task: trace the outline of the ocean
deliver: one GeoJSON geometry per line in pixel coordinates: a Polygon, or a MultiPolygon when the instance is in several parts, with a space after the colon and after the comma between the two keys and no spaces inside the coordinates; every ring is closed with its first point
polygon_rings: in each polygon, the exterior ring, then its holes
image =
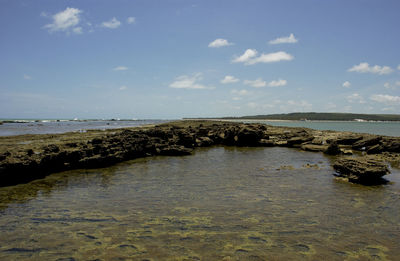
{"type": "Polygon", "coordinates": [[[6,120],[0,120],[4,123],[0,125],[0,136],[10,136],[26,134],[53,134],[71,132],[83,132],[94,129],[102,130],[118,128],[135,127],[152,124],[159,124],[171,121],[169,120],[118,120],[120,119],[112,120],[46,120],[42,119],[18,120],[13,119],[13,120],[8,119],[6,120]]]}

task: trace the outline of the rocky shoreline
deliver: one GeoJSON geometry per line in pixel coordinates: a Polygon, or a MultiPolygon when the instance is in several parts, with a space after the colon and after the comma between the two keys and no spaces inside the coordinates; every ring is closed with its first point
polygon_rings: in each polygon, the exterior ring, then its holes
{"type": "Polygon", "coordinates": [[[330,131],[320,131],[303,128],[279,127],[260,124],[247,124],[231,122],[188,120],[184,120],[159,125],[109,130],[93,130],[82,133],[73,133],[37,135],[24,135],[8,137],[0,137],[0,186],[6,186],[24,183],[40,178],[52,173],[73,169],[105,167],[120,162],[137,158],[157,155],[178,156],[191,154],[196,147],[205,147],[217,145],[228,146],[261,146],[266,147],[279,146],[297,148],[306,151],[321,152],[334,156],[332,164],[338,175],[346,178],[350,181],[363,184],[381,184],[382,176],[389,173],[388,162],[393,167],[400,167],[400,138],[358,133],[330,131]],[[353,155],[347,158],[343,155],[353,155]]]}

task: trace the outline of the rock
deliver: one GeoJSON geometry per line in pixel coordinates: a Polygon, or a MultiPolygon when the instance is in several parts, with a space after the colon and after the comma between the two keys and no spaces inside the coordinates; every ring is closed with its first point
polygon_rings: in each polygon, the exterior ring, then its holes
{"type": "Polygon", "coordinates": [[[274,141],[265,139],[261,139],[259,142],[259,146],[266,147],[270,147],[274,146],[274,141]]]}
{"type": "Polygon", "coordinates": [[[353,151],[348,149],[340,149],[341,153],[345,155],[353,155],[353,151]]]}
{"type": "Polygon", "coordinates": [[[301,147],[302,150],[306,151],[319,152],[323,152],[327,150],[328,146],[326,145],[322,145],[306,144],[302,144],[301,147]]]}
{"type": "Polygon", "coordinates": [[[161,155],[168,156],[176,156],[189,155],[192,153],[193,149],[187,148],[183,146],[176,145],[172,145],[165,148],[161,149],[159,154],[161,155]]]}
{"type": "Polygon", "coordinates": [[[375,137],[363,139],[356,142],[352,145],[352,148],[358,150],[366,150],[366,148],[374,145],[379,144],[382,139],[382,137],[380,136],[376,137],[375,137]]]}
{"type": "Polygon", "coordinates": [[[347,135],[342,135],[337,137],[336,139],[332,140],[333,139],[329,140],[328,139],[328,143],[332,143],[332,142],[336,141],[337,144],[346,145],[351,145],[360,140],[363,139],[363,136],[353,134],[349,134],[347,135]]]}
{"type": "Polygon", "coordinates": [[[346,157],[339,159],[335,162],[334,161],[333,167],[337,173],[341,176],[349,179],[349,181],[364,184],[377,184],[381,183],[381,177],[389,173],[390,173],[388,167],[383,163],[377,160],[365,157],[359,158],[346,157]]]}
{"type": "Polygon", "coordinates": [[[372,146],[367,150],[367,154],[378,154],[382,152],[383,152],[384,148],[383,145],[379,144],[377,144],[372,146]]]}
{"type": "Polygon", "coordinates": [[[324,152],[325,154],[332,155],[337,155],[341,153],[340,149],[337,143],[335,142],[331,142],[330,144],[324,152]]]}
{"type": "Polygon", "coordinates": [[[236,136],[237,137],[236,142],[237,145],[242,146],[254,146],[258,145],[260,138],[261,134],[260,131],[244,127],[239,130],[236,136]]]}
{"type": "Polygon", "coordinates": [[[293,137],[287,140],[287,145],[291,147],[296,146],[294,145],[299,145],[306,142],[313,140],[313,137],[311,136],[299,136],[297,137],[293,137]]]}
{"type": "Polygon", "coordinates": [[[205,147],[210,146],[214,144],[214,142],[211,138],[207,137],[200,137],[196,138],[196,143],[198,147],[205,147]]]}

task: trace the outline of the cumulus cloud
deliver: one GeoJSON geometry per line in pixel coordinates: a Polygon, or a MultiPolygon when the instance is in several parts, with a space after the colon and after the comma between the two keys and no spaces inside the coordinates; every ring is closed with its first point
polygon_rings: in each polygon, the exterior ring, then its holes
{"type": "Polygon", "coordinates": [[[274,80],[268,83],[268,86],[271,87],[276,87],[283,86],[287,85],[287,81],[282,79],[277,79],[279,80],[274,80]]]}
{"type": "Polygon", "coordinates": [[[354,93],[346,97],[346,100],[350,103],[361,103],[361,104],[365,103],[365,101],[363,97],[359,94],[358,93],[354,93]]]}
{"type": "Polygon", "coordinates": [[[183,89],[213,89],[213,87],[210,87],[197,83],[202,80],[202,75],[201,73],[197,73],[191,76],[185,75],[184,75],[177,77],[174,82],[172,82],[169,86],[170,88],[183,89]]]}
{"type": "Polygon", "coordinates": [[[388,66],[380,66],[376,65],[374,66],[370,66],[369,63],[363,62],[358,65],[355,65],[349,69],[348,68],[348,72],[368,73],[383,75],[385,74],[389,74],[393,72],[393,69],[388,66]]]}
{"type": "Polygon", "coordinates": [[[25,80],[31,80],[32,78],[32,77],[26,74],[24,74],[23,77],[25,80]]]}
{"type": "Polygon", "coordinates": [[[298,42],[298,38],[297,40],[292,32],[288,37],[282,37],[269,41],[269,44],[274,44],[291,43],[296,43],[298,42]]]}
{"type": "Polygon", "coordinates": [[[220,82],[223,84],[235,83],[239,81],[239,79],[235,78],[236,77],[230,75],[226,75],[220,82]]]}
{"type": "Polygon", "coordinates": [[[112,69],[115,71],[123,71],[128,70],[128,67],[122,66],[118,66],[112,69]]]}
{"type": "Polygon", "coordinates": [[[345,81],[342,85],[343,87],[348,88],[352,85],[351,84],[349,81],[345,81]]]}
{"type": "MultiPolygon", "coordinates": [[[[68,7],[65,10],[55,14],[51,17],[53,20],[53,22],[44,26],[45,29],[48,29],[49,32],[65,31],[67,32],[71,31],[74,33],[82,33],[82,29],[79,27],[75,27],[79,24],[80,20],[80,15],[83,11],[76,8],[72,8],[68,7]]],[[[47,17],[47,14],[43,13],[40,15],[47,17]]]]}
{"type": "Polygon", "coordinates": [[[111,20],[103,22],[101,25],[103,27],[111,29],[115,29],[119,27],[121,24],[120,20],[119,22],[114,16],[111,20]]]}
{"type": "Polygon", "coordinates": [[[134,24],[136,22],[136,18],[134,17],[128,17],[126,21],[128,24],[134,24]]]}
{"type": "Polygon", "coordinates": [[[229,40],[219,38],[213,41],[214,42],[209,43],[208,47],[212,48],[216,48],[232,45],[234,44],[227,41],[229,40]]]}
{"type": "Polygon", "coordinates": [[[375,94],[370,96],[370,99],[373,101],[386,104],[391,104],[400,105],[400,96],[394,96],[382,94],[375,94]]]}
{"type": "Polygon", "coordinates": [[[265,82],[262,78],[259,78],[255,80],[245,80],[242,82],[246,85],[247,85],[257,88],[263,87],[267,86],[266,80],[265,82]]]}
{"type": "Polygon", "coordinates": [[[295,58],[291,55],[285,52],[281,51],[272,53],[264,54],[264,53],[257,57],[257,51],[254,49],[247,49],[244,53],[244,54],[240,56],[233,59],[232,62],[237,63],[243,63],[246,65],[251,65],[259,63],[270,63],[282,61],[289,61],[294,59],[295,58]]]}
{"type": "Polygon", "coordinates": [[[236,63],[240,63],[241,62],[246,63],[248,62],[257,55],[257,51],[254,49],[248,49],[240,56],[235,58],[232,62],[236,63]]]}

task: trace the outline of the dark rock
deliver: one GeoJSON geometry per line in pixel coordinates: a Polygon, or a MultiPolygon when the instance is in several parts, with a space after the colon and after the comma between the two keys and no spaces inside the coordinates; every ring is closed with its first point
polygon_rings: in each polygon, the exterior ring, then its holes
{"type": "Polygon", "coordinates": [[[266,147],[271,147],[275,145],[274,141],[266,139],[261,139],[259,142],[259,146],[266,147]]]}
{"type": "Polygon", "coordinates": [[[196,139],[196,143],[198,147],[205,147],[210,146],[214,144],[214,142],[211,138],[207,137],[199,137],[196,139]]]}
{"type": "Polygon", "coordinates": [[[395,152],[400,153],[400,140],[398,139],[394,140],[391,140],[387,141],[383,144],[384,146],[384,150],[390,152],[395,152]]]}
{"type": "Polygon", "coordinates": [[[331,142],[330,144],[324,152],[325,154],[332,155],[337,155],[341,153],[340,149],[337,143],[335,142],[331,142]]]}
{"type": "Polygon", "coordinates": [[[183,146],[176,145],[172,145],[162,149],[161,148],[159,153],[160,155],[169,156],[177,156],[188,155],[192,154],[193,149],[187,148],[186,148],[183,146]]]}
{"type": "Polygon", "coordinates": [[[366,150],[367,147],[373,146],[380,143],[382,139],[382,137],[380,136],[376,137],[375,137],[363,139],[356,142],[352,145],[352,148],[358,150],[366,150]]]}
{"type": "Polygon", "coordinates": [[[374,145],[369,148],[368,147],[367,154],[378,154],[383,152],[384,150],[384,146],[380,144],[375,144],[377,145],[374,145]]]}
{"type": "Polygon", "coordinates": [[[254,146],[258,145],[260,139],[261,133],[260,131],[248,128],[244,127],[246,128],[241,128],[238,132],[235,139],[237,145],[242,146],[254,146]]]}
{"type": "Polygon", "coordinates": [[[51,144],[49,145],[48,145],[43,149],[45,153],[56,153],[60,151],[59,147],[57,145],[51,144]]]}
{"type": "Polygon", "coordinates": [[[311,136],[300,136],[296,137],[293,137],[287,140],[287,142],[288,146],[292,147],[296,145],[299,145],[306,142],[313,140],[313,137],[311,136]]]}
{"type": "Polygon", "coordinates": [[[341,176],[349,179],[349,181],[365,184],[372,184],[381,183],[381,177],[389,173],[390,173],[388,167],[383,163],[379,161],[372,159],[364,157],[365,158],[357,158],[348,157],[337,160],[333,165],[333,167],[337,173],[341,176]]]}

